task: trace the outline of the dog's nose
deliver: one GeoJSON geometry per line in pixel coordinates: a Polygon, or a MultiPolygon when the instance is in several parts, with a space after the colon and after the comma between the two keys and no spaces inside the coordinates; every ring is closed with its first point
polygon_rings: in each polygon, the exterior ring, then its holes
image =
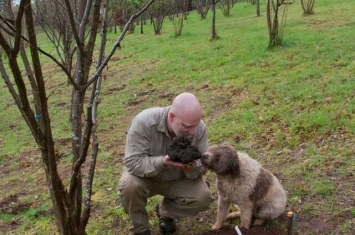
{"type": "Polygon", "coordinates": [[[201,160],[202,158],[202,160],[208,158],[208,154],[207,153],[203,153],[202,156],[201,160]]]}

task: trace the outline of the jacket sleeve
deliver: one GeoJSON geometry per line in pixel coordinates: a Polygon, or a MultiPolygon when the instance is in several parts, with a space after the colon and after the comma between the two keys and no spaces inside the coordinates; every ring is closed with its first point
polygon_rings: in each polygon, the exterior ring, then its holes
{"type": "Polygon", "coordinates": [[[152,177],[157,175],[161,171],[166,167],[163,164],[163,156],[149,156],[149,152],[151,140],[151,135],[150,130],[148,126],[144,125],[144,123],[135,117],[132,121],[127,133],[125,153],[124,164],[128,172],[133,175],[141,177],[152,177]]]}

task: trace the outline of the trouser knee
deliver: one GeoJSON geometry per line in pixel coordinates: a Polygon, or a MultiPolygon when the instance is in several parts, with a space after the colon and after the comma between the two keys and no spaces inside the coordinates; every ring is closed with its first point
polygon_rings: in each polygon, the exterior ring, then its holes
{"type": "Polygon", "coordinates": [[[208,209],[210,205],[213,201],[213,197],[212,199],[211,194],[209,191],[205,191],[207,192],[201,194],[199,197],[199,198],[196,203],[196,209],[197,207],[199,211],[203,211],[208,209]]]}
{"type": "Polygon", "coordinates": [[[137,180],[135,176],[129,177],[125,176],[127,177],[122,177],[121,181],[120,182],[118,193],[119,200],[126,212],[134,210],[138,210],[145,206],[147,201],[148,195],[148,190],[146,189],[144,184],[138,180],[137,180]]]}

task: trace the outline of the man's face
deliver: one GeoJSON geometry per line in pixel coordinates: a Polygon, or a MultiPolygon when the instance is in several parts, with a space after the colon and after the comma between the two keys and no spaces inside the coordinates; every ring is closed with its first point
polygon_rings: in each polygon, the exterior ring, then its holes
{"type": "Polygon", "coordinates": [[[193,115],[187,115],[177,116],[173,114],[171,114],[171,128],[176,136],[182,136],[180,135],[189,136],[194,136],[196,132],[197,127],[199,124],[201,119],[200,118],[193,115]]]}

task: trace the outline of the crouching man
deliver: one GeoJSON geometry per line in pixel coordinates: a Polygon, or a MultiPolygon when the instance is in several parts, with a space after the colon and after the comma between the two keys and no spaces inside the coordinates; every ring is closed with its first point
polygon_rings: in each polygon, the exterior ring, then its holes
{"type": "Polygon", "coordinates": [[[209,188],[201,176],[206,172],[199,159],[190,164],[185,164],[178,162],[172,161],[167,153],[170,145],[174,137],[184,135],[192,138],[192,145],[196,146],[202,154],[207,150],[208,145],[206,125],[202,120],[202,110],[198,100],[192,93],[182,93],[175,98],[171,106],[151,108],[143,111],[133,118],[130,124],[127,135],[124,162],[125,169],[121,176],[118,193],[122,205],[130,220],[130,230],[133,235],[151,235],[146,207],[148,198],[155,195],[161,195],[164,199],[156,206],[156,213],[159,218],[159,226],[162,234],[174,234],[176,230],[174,219],[193,216],[204,210],[208,209],[213,200],[209,188]]]}

